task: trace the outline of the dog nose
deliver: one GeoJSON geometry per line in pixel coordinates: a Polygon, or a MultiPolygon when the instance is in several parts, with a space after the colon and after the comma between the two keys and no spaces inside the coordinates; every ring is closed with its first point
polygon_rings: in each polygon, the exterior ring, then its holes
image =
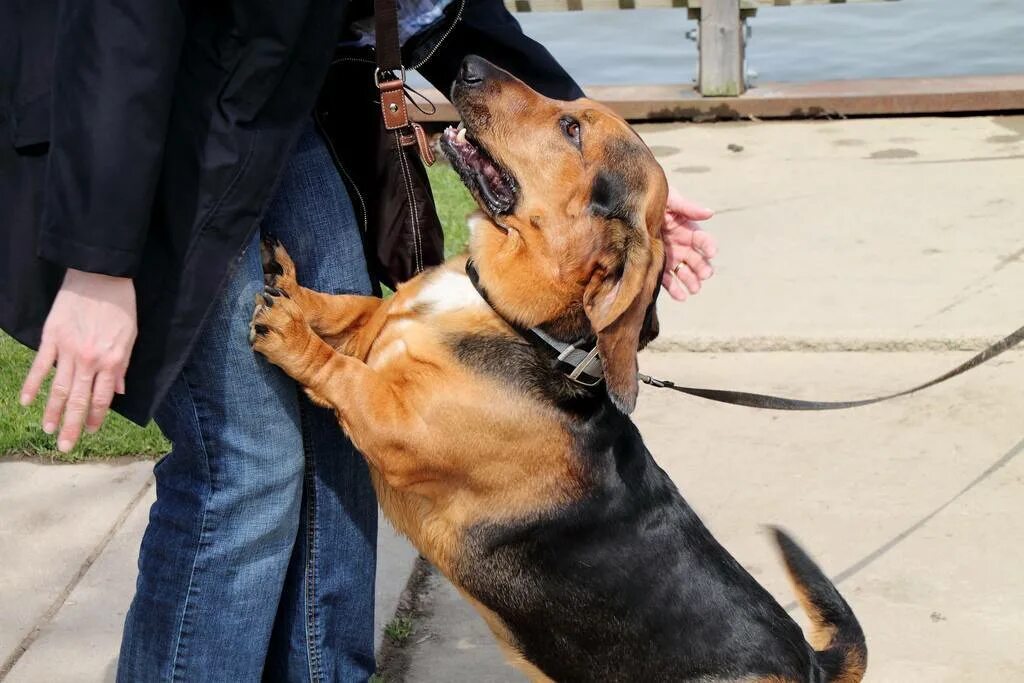
{"type": "Polygon", "coordinates": [[[481,58],[474,55],[470,55],[464,59],[459,70],[458,77],[458,81],[465,86],[477,86],[483,83],[490,67],[489,63],[481,58]]]}

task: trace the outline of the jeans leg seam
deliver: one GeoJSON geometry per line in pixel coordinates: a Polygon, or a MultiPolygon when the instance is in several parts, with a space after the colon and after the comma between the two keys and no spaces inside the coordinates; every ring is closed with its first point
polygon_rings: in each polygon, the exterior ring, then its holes
{"type": "MultiPolygon", "coordinates": [[[[306,566],[304,570],[305,588],[304,592],[306,647],[310,679],[312,683],[318,683],[323,680],[321,668],[321,655],[317,636],[318,626],[316,592],[317,583],[316,512],[317,505],[316,486],[316,468],[315,459],[307,452],[305,456],[305,490],[307,509],[307,549],[306,566]]],[[[303,397],[300,389],[298,406],[304,447],[309,441],[309,436],[306,410],[303,404],[303,397]]]]}
{"type": "Polygon", "coordinates": [[[172,680],[184,680],[183,672],[179,672],[179,657],[185,626],[186,617],[190,606],[190,599],[193,591],[194,581],[200,551],[204,543],[204,538],[206,534],[206,515],[208,510],[213,488],[212,478],[210,474],[209,456],[206,443],[193,396],[191,385],[187,377],[187,372],[183,367],[182,372],[183,383],[186,390],[202,446],[202,452],[208,475],[208,489],[206,499],[204,503],[200,527],[200,532],[190,573],[176,639],[170,668],[172,680]]]}

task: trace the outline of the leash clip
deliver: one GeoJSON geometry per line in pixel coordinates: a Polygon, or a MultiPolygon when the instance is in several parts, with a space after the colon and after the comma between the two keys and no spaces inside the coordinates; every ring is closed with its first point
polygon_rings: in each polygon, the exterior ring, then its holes
{"type": "Polygon", "coordinates": [[[638,379],[642,382],[656,388],[668,388],[674,386],[674,383],[666,380],[661,380],[642,373],[638,373],[638,379]]]}

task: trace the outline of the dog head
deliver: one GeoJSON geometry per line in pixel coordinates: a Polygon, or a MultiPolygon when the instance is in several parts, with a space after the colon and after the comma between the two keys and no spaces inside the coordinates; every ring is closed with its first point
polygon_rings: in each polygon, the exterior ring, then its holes
{"type": "Polygon", "coordinates": [[[502,315],[526,327],[541,326],[568,343],[589,335],[596,336],[609,395],[620,411],[631,412],[638,392],[636,351],[658,334],[654,304],[665,254],[660,239],[667,193],[666,176],[648,148],[624,120],[605,107],[588,99],[566,102],[545,98],[506,72],[475,56],[463,61],[451,98],[464,121],[457,130],[450,128],[442,135],[441,147],[482,209],[471,218],[470,252],[493,305],[502,315]]]}

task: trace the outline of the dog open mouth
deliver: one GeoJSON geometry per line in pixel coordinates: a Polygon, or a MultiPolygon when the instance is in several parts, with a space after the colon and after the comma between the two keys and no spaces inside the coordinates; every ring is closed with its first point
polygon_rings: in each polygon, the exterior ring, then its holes
{"type": "Polygon", "coordinates": [[[502,168],[498,164],[470,135],[464,125],[460,123],[458,128],[448,126],[441,137],[441,149],[465,184],[475,195],[482,207],[493,217],[510,213],[515,205],[517,193],[517,185],[513,176],[502,168]]]}

